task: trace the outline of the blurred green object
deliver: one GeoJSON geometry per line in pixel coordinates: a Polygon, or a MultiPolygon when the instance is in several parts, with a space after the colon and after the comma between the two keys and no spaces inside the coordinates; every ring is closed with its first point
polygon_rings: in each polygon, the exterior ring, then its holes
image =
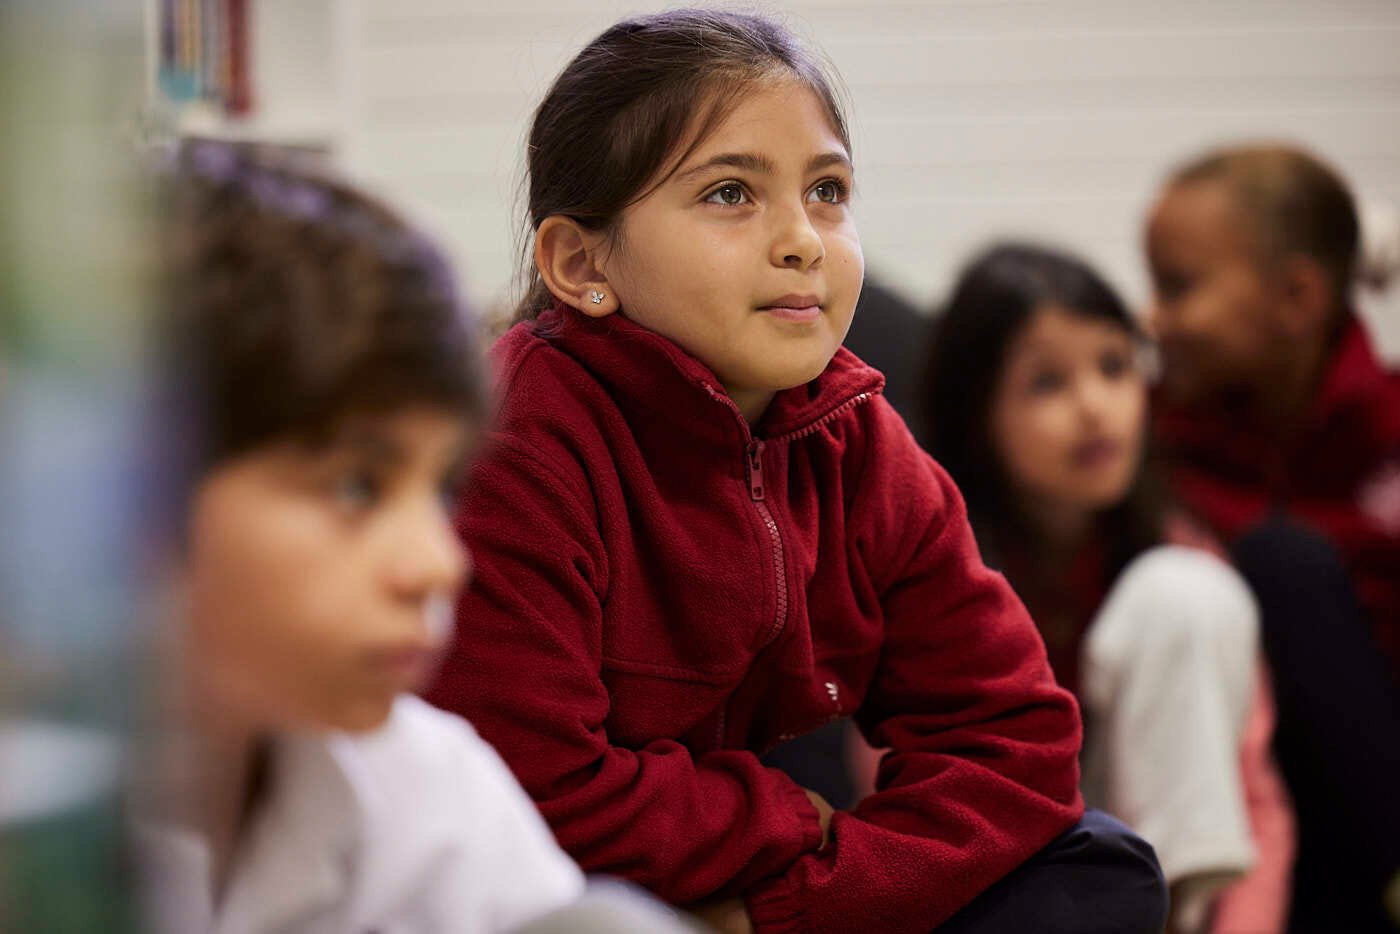
{"type": "Polygon", "coordinates": [[[123,866],[115,842],[121,839],[123,830],[117,801],[110,793],[36,819],[20,822],[0,831],[0,929],[7,931],[136,931],[127,894],[131,891],[128,867],[123,866]]]}
{"type": "Polygon", "coordinates": [[[5,902],[19,906],[14,917],[3,917],[7,930],[100,931],[124,928],[132,929],[129,922],[122,924],[114,915],[112,899],[104,887],[85,884],[85,880],[99,878],[111,872],[104,855],[107,840],[118,831],[107,808],[96,804],[6,835],[6,848],[19,858],[5,861],[5,902]],[[41,892],[42,903],[28,901],[41,892]]]}
{"type": "Polygon", "coordinates": [[[140,489],[144,383],[146,284],[150,274],[146,195],[138,179],[134,142],[144,97],[142,4],[38,0],[0,1],[0,188],[0,932],[134,931],[131,876],[122,821],[124,743],[138,710],[131,691],[142,627],[140,489]]]}

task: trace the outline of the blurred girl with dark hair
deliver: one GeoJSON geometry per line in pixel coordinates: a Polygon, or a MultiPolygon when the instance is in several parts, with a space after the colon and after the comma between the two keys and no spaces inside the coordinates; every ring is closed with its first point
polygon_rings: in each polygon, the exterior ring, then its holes
{"type": "Polygon", "coordinates": [[[1173,930],[1278,931],[1291,841],[1288,813],[1265,751],[1270,728],[1266,685],[1257,676],[1257,611],[1244,581],[1169,509],[1148,457],[1144,336],[1119,297],[1091,268],[1072,256],[1030,245],[1008,244],[989,249],[965,267],[935,328],[923,397],[927,446],[962,488],[980,549],[987,562],[1002,569],[1032,612],[1059,680],[1079,696],[1086,721],[1083,784],[1087,800],[1121,817],[1155,846],[1173,893],[1173,930]]]}

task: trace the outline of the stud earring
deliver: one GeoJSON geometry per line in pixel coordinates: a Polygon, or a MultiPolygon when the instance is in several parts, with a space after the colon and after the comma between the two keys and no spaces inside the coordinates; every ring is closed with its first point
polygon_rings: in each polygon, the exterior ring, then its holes
{"type": "Polygon", "coordinates": [[[590,301],[596,305],[601,304],[606,296],[605,293],[593,289],[590,294],[590,301]]]}

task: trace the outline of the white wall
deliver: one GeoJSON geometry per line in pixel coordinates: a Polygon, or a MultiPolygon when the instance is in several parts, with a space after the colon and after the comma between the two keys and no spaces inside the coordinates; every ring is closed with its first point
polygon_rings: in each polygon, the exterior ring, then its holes
{"type": "MultiPolygon", "coordinates": [[[[1017,234],[1056,239],[1096,260],[1135,302],[1146,294],[1137,229],[1154,187],[1171,164],[1205,146],[1253,135],[1288,138],[1311,145],[1342,168],[1361,196],[1400,200],[1400,1],[1387,0],[791,0],[775,11],[829,53],[851,89],[859,192],[857,209],[869,267],[922,305],[931,304],[967,253],[993,236],[1017,234]]],[[[344,156],[348,169],[406,205],[449,241],[480,303],[508,297],[515,256],[517,186],[526,122],[546,83],[579,47],[618,16],[663,4],[598,0],[351,0],[355,27],[346,59],[354,83],[344,156]]]]}

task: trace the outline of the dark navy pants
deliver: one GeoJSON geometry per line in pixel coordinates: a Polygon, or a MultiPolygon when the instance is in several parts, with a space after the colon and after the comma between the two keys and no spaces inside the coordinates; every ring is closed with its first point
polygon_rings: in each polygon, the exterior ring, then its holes
{"type": "Polygon", "coordinates": [[[1400,866],[1400,690],[1377,644],[1338,552],[1321,534],[1279,515],[1243,536],[1233,549],[1235,562],[1260,604],[1262,639],[1272,672],[1277,713],[1275,752],[1296,809],[1299,841],[1289,928],[1293,934],[1388,934],[1400,929],[1383,908],[1383,890],[1400,866]]]}
{"type": "Polygon", "coordinates": [[[988,934],[1158,934],[1165,928],[1169,904],[1166,885],[1152,847],[1120,822],[1101,811],[1090,809],[1075,825],[937,929],[940,934],[988,934]]]}

